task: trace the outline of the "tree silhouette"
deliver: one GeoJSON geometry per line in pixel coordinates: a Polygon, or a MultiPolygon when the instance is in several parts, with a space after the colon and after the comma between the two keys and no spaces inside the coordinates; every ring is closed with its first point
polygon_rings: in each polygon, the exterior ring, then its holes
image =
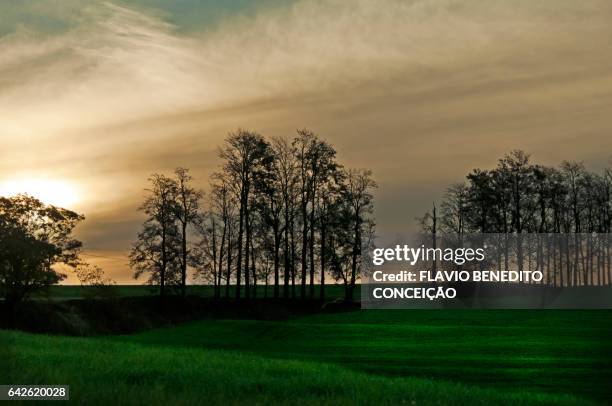
{"type": "Polygon", "coordinates": [[[360,170],[350,169],[346,173],[341,189],[341,196],[345,203],[348,214],[347,219],[352,232],[351,269],[349,288],[346,300],[351,302],[354,297],[354,291],[356,280],[358,275],[359,263],[362,257],[363,239],[365,226],[369,231],[373,226],[373,219],[371,218],[373,211],[373,190],[378,186],[372,178],[372,172],[369,170],[360,170]]]}
{"type": "Polygon", "coordinates": [[[10,198],[0,197],[0,295],[10,307],[28,298],[33,293],[63,280],[67,276],[54,269],[55,264],[63,264],[75,268],[81,263],[79,255],[82,244],[71,235],[76,225],[85,218],[72,211],[46,204],[33,197],[26,195],[19,195],[10,198]]]}
{"type": "Polygon", "coordinates": [[[284,248],[283,254],[284,260],[283,297],[289,299],[289,287],[292,279],[295,288],[295,262],[294,255],[295,249],[293,236],[294,232],[295,205],[294,204],[296,198],[298,177],[297,168],[297,161],[292,152],[291,144],[284,138],[278,137],[272,139],[272,147],[275,160],[275,167],[277,171],[277,181],[279,186],[284,218],[284,224],[282,228],[284,248]]]}
{"type": "MultiPolygon", "coordinates": [[[[610,235],[612,223],[611,172],[609,168],[599,174],[588,171],[582,163],[565,161],[557,168],[534,164],[526,153],[517,150],[505,155],[494,169],[487,170],[475,169],[466,176],[465,182],[451,186],[443,197],[439,230],[449,235],[480,234],[495,234],[498,241],[491,248],[495,250],[498,270],[508,270],[513,267],[519,271],[537,269],[545,272],[544,283],[554,286],[574,286],[610,284],[612,280],[610,248],[610,235]]],[[[425,216],[423,224],[424,230],[428,230],[431,219],[425,216]]]]}
{"type": "Polygon", "coordinates": [[[196,224],[199,220],[199,205],[202,197],[202,193],[191,186],[192,177],[189,174],[189,170],[184,168],[177,168],[175,171],[176,193],[176,218],[179,224],[180,239],[181,243],[180,250],[181,281],[181,294],[185,297],[189,251],[188,248],[188,226],[196,224]]]}
{"type": "Polygon", "coordinates": [[[136,276],[149,273],[149,283],[160,284],[160,296],[164,296],[166,286],[180,286],[183,296],[187,274],[191,269],[196,280],[214,285],[214,298],[221,298],[221,285],[225,280],[225,296],[229,298],[231,284],[235,284],[235,298],[255,298],[258,284],[264,283],[264,296],[268,298],[268,285],[273,284],[272,298],[281,298],[281,278],[283,283],[282,298],[296,298],[296,278],[300,281],[302,299],[315,300],[315,282],[318,275],[320,285],[319,300],[325,300],[326,275],[345,282],[347,300],[353,300],[353,294],[367,251],[373,243],[374,230],[372,193],[376,185],[369,170],[344,170],[336,161],[336,150],[307,129],[300,130],[292,141],[279,137],[268,140],[254,132],[240,129],[227,136],[219,152],[222,162],[219,170],[212,174],[206,208],[200,205],[202,194],[194,187],[187,169],[178,168],[173,177],[156,174],[151,177],[152,186],[141,209],[148,216],[129,257],[136,276]],[[195,232],[196,243],[188,243],[190,225],[195,232]],[[296,271],[296,263],[301,265],[299,275],[296,271]]]}
{"type": "Polygon", "coordinates": [[[236,292],[236,298],[239,299],[241,295],[241,285],[242,273],[244,269],[245,297],[250,298],[249,275],[250,248],[251,244],[252,232],[250,224],[252,214],[250,204],[253,197],[255,179],[259,174],[264,166],[269,165],[271,158],[267,141],[259,134],[240,129],[236,133],[229,134],[220,152],[220,157],[224,160],[223,167],[224,171],[235,186],[238,193],[239,211],[237,251],[236,292]]]}
{"type": "Polygon", "coordinates": [[[149,274],[148,283],[153,284],[159,284],[159,296],[163,303],[167,285],[180,286],[181,282],[181,233],[178,226],[176,215],[179,211],[177,200],[177,184],[173,179],[159,174],[155,174],[149,179],[151,186],[144,202],[139,209],[144,212],[147,217],[130,252],[130,265],[134,270],[134,277],[138,278],[145,273],[149,274]]]}

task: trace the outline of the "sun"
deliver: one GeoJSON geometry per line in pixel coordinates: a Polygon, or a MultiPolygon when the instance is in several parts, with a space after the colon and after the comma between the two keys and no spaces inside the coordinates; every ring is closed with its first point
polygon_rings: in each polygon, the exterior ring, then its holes
{"type": "Polygon", "coordinates": [[[69,209],[73,208],[80,200],[79,194],[76,187],[68,181],[42,178],[25,178],[21,179],[16,179],[0,182],[0,196],[9,197],[19,194],[27,194],[36,198],[47,204],[69,209]]]}

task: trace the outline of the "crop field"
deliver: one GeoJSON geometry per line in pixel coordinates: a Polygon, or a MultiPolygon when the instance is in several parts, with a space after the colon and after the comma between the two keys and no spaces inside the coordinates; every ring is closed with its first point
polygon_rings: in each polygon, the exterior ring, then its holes
{"type": "Polygon", "coordinates": [[[203,320],[131,335],[80,338],[38,335],[0,330],[1,355],[6,364],[0,371],[0,381],[23,384],[71,384],[71,399],[92,403],[187,404],[199,401],[220,404],[252,403],[395,404],[465,404],[573,404],[608,403],[612,378],[612,313],[608,311],[522,311],[430,310],[362,311],[294,317],[280,321],[238,320],[203,320]]]}

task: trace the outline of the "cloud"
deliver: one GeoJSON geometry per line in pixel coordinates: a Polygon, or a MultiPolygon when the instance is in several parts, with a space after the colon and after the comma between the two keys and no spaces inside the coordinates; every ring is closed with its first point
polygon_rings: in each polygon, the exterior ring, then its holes
{"type": "Polygon", "coordinates": [[[423,82],[423,78],[449,75],[463,81],[482,81],[501,78],[516,79],[551,69],[545,59],[563,52],[568,70],[577,67],[575,56],[600,58],[592,52],[606,42],[612,6],[602,1],[579,2],[573,1],[516,2],[512,4],[500,1],[359,1],[348,3],[340,1],[306,1],[265,11],[253,17],[237,17],[202,35],[184,36],[158,16],[110,3],[88,5],[79,15],[71,29],[58,35],[44,37],[24,27],[0,41],[0,104],[9,108],[1,118],[11,137],[30,136],[41,131],[51,133],[179,111],[189,108],[210,109],[279,96],[298,97],[303,94],[328,93],[364,82],[384,82],[385,88],[410,84],[417,89],[437,86],[435,82],[423,82]]]}
{"type": "Polygon", "coordinates": [[[538,160],[548,164],[574,158],[600,164],[611,147],[609,108],[612,103],[612,55],[608,51],[612,28],[612,3],[606,0],[550,0],[538,1],[468,0],[356,1],[324,0],[286,3],[246,15],[229,16],[212,27],[186,31],[169,23],[165,15],[133,4],[62,2],[62,7],[52,7],[49,2],[25,2],[25,10],[13,5],[11,15],[21,18],[13,32],[0,38],[0,180],[25,173],[43,173],[78,183],[86,197],[81,208],[89,217],[81,232],[99,249],[122,251],[139,217],[136,210],[147,176],[154,171],[167,171],[178,165],[191,167],[202,187],[216,162],[216,148],[227,132],[239,126],[253,128],[267,135],[292,135],[295,128],[309,126],[336,145],[341,159],[348,165],[373,168],[380,185],[378,197],[380,234],[393,234],[413,226],[413,220],[440,195],[445,185],[459,180],[469,168],[491,166],[502,153],[517,147],[533,152],[538,160]],[[23,15],[44,15],[51,6],[54,23],[34,24],[23,15]],[[128,237],[118,239],[117,230],[128,237]]]}

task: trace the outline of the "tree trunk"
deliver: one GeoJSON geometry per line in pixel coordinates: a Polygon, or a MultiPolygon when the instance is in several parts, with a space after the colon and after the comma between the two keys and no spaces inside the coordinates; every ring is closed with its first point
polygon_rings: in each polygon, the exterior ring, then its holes
{"type": "Polygon", "coordinates": [[[308,234],[308,222],[307,203],[304,197],[304,200],[301,205],[302,209],[302,218],[303,222],[302,233],[302,240],[301,263],[301,288],[300,293],[301,299],[305,299],[306,297],[307,264],[308,234]]]}
{"type": "MultiPolygon", "coordinates": [[[[320,279],[320,301],[323,302],[325,301],[325,280],[326,258],[326,218],[322,214],[321,219],[321,239],[320,264],[321,268],[320,279]]],[[[323,213],[325,209],[324,207],[323,213]]]]}
{"type": "Polygon", "coordinates": [[[221,288],[223,268],[223,257],[225,248],[227,228],[226,222],[224,222],[223,230],[222,235],[221,246],[219,256],[219,264],[217,273],[218,277],[218,280],[217,284],[218,288],[217,291],[217,298],[221,298],[221,288]]]}
{"type": "Polygon", "coordinates": [[[187,226],[186,222],[182,222],[181,249],[182,258],[181,267],[181,296],[185,297],[186,293],[187,259],[187,241],[186,232],[187,226]]]}
{"type": "Polygon", "coordinates": [[[291,278],[292,298],[296,298],[297,293],[296,292],[296,249],[295,234],[294,215],[291,216],[291,221],[290,225],[291,229],[291,278]]]}
{"type": "Polygon", "coordinates": [[[314,192],[313,195],[312,206],[310,214],[310,228],[309,249],[309,253],[310,261],[309,265],[310,269],[310,273],[309,277],[310,287],[309,293],[310,299],[314,299],[315,293],[315,288],[314,284],[315,272],[314,249],[315,233],[315,215],[314,192]]]}
{"type": "MultiPolygon", "coordinates": [[[[212,218],[212,240],[213,262],[213,284],[214,292],[213,297],[217,298],[218,291],[217,278],[217,249],[216,224],[214,216],[212,218]]],[[[182,292],[182,296],[184,297],[186,293],[182,292]]]]}
{"type": "Polygon", "coordinates": [[[232,248],[231,233],[228,233],[228,255],[227,253],[228,258],[226,270],[226,298],[230,298],[230,289],[231,277],[232,255],[232,248]]]}
{"type": "Polygon", "coordinates": [[[286,300],[289,296],[289,290],[290,268],[290,263],[289,240],[289,200],[286,196],[285,201],[285,218],[284,241],[284,284],[283,295],[286,300]]]}
{"type": "Polygon", "coordinates": [[[437,269],[437,264],[436,257],[435,253],[437,248],[437,221],[436,208],[434,203],[432,211],[433,214],[432,219],[432,247],[434,251],[434,256],[432,264],[432,274],[435,280],[438,274],[437,269]]]}
{"type": "Polygon", "coordinates": [[[608,284],[608,285],[612,283],[612,255],[610,255],[610,233],[609,231],[606,235],[606,257],[608,258],[607,263],[608,284]]]}
{"type": "Polygon", "coordinates": [[[239,224],[238,243],[237,250],[238,248],[237,259],[236,284],[236,298],[238,301],[241,297],[242,257],[243,246],[244,222],[244,191],[242,191],[241,194],[239,214],[239,224]]]}
{"type": "Polygon", "coordinates": [[[245,261],[244,266],[245,294],[245,298],[248,300],[250,297],[251,292],[250,291],[250,256],[251,234],[251,226],[250,215],[248,205],[248,195],[247,193],[245,208],[245,220],[246,236],[245,253],[244,257],[245,261]]]}
{"type": "Polygon", "coordinates": [[[279,298],[280,291],[279,282],[280,284],[279,278],[280,279],[279,271],[280,263],[280,239],[281,237],[279,231],[279,220],[275,218],[274,223],[274,231],[273,229],[274,235],[274,298],[277,299],[279,298]]]}
{"type": "Polygon", "coordinates": [[[163,309],[165,294],[165,283],[167,262],[166,239],[167,241],[166,231],[166,227],[165,222],[162,226],[162,240],[161,244],[162,252],[162,263],[160,271],[160,302],[163,309]]]}
{"type": "Polygon", "coordinates": [[[580,262],[579,254],[580,256],[580,246],[581,242],[579,240],[579,235],[576,231],[576,233],[574,233],[574,255],[573,278],[573,286],[578,286],[579,260],[580,262]]]}
{"type": "Polygon", "coordinates": [[[253,292],[252,297],[255,298],[257,297],[257,281],[256,264],[254,254],[254,250],[252,244],[252,240],[251,243],[250,249],[251,261],[251,275],[253,283],[253,292]]]}
{"type": "Polygon", "coordinates": [[[361,220],[358,214],[355,220],[354,239],[352,254],[351,271],[351,275],[348,293],[346,300],[348,302],[353,302],[354,298],[354,292],[356,280],[357,268],[357,264],[358,256],[361,255],[361,220]]]}

